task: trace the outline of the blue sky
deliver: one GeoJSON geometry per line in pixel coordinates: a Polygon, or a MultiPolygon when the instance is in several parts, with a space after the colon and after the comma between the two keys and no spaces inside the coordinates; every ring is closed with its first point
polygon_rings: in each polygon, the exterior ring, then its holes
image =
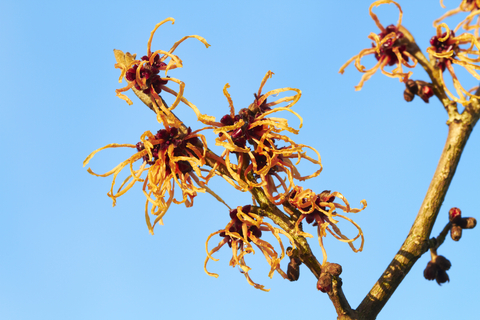
{"type": "MultiPolygon", "coordinates": [[[[209,262],[209,269],[221,275],[217,280],[202,271],[205,257],[204,242],[209,234],[224,227],[229,220],[226,208],[208,195],[200,194],[191,209],[173,205],[152,237],[144,221],[144,198],[139,185],[120,198],[114,208],[106,195],[112,179],[93,177],[81,163],[91,151],[110,143],[137,143],[143,131],[161,129],[152,112],[129,92],[134,104],[130,106],[115,96],[119,73],[114,67],[113,48],[146,55],[147,40],[155,24],[168,17],[174,17],[177,23],[162,26],[156,34],[151,48],[167,50],[184,35],[201,34],[212,46],[207,49],[197,40],[189,39],[176,50],[185,67],[171,73],[186,83],[185,96],[204,112],[219,118],[228,112],[228,103],[221,91],[226,82],[237,110],[249,105],[268,69],[276,73],[266,86],[267,90],[285,87],[301,88],[303,97],[293,109],[304,117],[304,126],[294,141],[314,146],[321,154],[324,167],[321,176],[303,185],[319,192],[326,189],[342,192],[354,207],[366,198],[369,208],[352,217],[363,229],[366,239],[363,253],[353,253],[348,246],[328,237],[325,242],[330,261],[342,264],[344,291],[352,306],[357,306],[381,274],[403,242],[418,211],[438,161],[447,133],[447,114],[435,98],[427,105],[417,97],[411,104],[403,101],[403,83],[376,73],[358,93],[354,89],[361,76],[351,65],[343,75],[337,74],[341,64],[371,44],[367,34],[379,31],[368,15],[369,1],[302,1],[294,5],[289,1],[156,1],[41,2],[21,1],[0,3],[0,56],[2,60],[0,133],[4,146],[0,161],[3,211],[0,217],[0,318],[5,319],[201,319],[320,318],[333,319],[336,315],[328,297],[315,289],[315,278],[303,267],[298,282],[289,282],[276,275],[268,279],[268,267],[260,253],[246,259],[253,269],[251,277],[271,290],[268,294],[250,287],[238,270],[228,266],[229,250],[218,252],[219,262],[209,262]]],[[[407,307],[410,319],[476,318],[468,306],[478,303],[478,230],[466,231],[458,244],[448,239],[438,252],[451,260],[450,282],[441,286],[423,279],[423,272],[430,255],[422,256],[377,319],[404,319],[407,307]]],[[[478,129],[472,133],[432,234],[436,237],[447,221],[448,209],[457,205],[466,216],[478,216],[480,137],[478,129]]],[[[431,22],[445,12],[436,1],[399,1],[404,11],[403,24],[412,32],[423,50],[435,32],[431,22]]],[[[128,150],[107,150],[98,154],[89,165],[97,172],[106,172],[128,157],[128,150]]],[[[232,207],[249,203],[249,194],[239,194],[222,181],[214,180],[211,185],[232,207]]],[[[384,26],[398,21],[398,12],[393,5],[385,5],[375,10],[384,26]]],[[[176,114],[194,129],[202,127],[188,106],[178,106],[176,114]]],[[[424,70],[415,68],[413,78],[427,80],[424,70]]],[[[315,239],[310,244],[320,259],[321,251],[315,239]]],[[[444,1],[448,8],[456,7],[459,1],[444,1]]],[[[474,80],[464,78],[465,87],[475,86],[474,80]]],[[[375,58],[367,57],[364,64],[373,66],[375,58]]]]}

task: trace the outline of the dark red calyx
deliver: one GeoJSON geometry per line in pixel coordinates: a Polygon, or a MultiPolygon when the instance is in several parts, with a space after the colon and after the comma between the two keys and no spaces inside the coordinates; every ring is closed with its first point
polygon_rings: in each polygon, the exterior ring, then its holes
{"type": "Polygon", "coordinates": [[[435,257],[435,263],[440,269],[445,271],[449,270],[451,266],[451,262],[443,256],[439,255],[435,257]]]}
{"type": "Polygon", "coordinates": [[[254,226],[250,226],[252,227],[249,227],[249,232],[250,230],[251,234],[257,238],[260,238],[262,236],[262,232],[261,231],[258,227],[254,226]]]}
{"type": "Polygon", "coordinates": [[[405,61],[409,61],[409,58],[403,53],[407,50],[405,45],[398,45],[396,41],[404,37],[403,33],[399,31],[395,25],[388,25],[384,31],[378,34],[381,41],[388,35],[395,32],[395,38],[390,38],[384,42],[380,48],[380,54],[377,52],[375,52],[375,56],[377,60],[388,59],[387,65],[391,66],[399,62],[397,56],[393,50],[394,47],[397,47],[402,57],[405,61]]]}
{"type": "Polygon", "coordinates": [[[136,70],[138,69],[138,65],[134,65],[129,69],[128,69],[125,76],[128,81],[134,81],[136,78],[136,70]]]}
{"type": "Polygon", "coordinates": [[[245,213],[250,213],[251,209],[252,206],[250,205],[246,205],[242,207],[242,211],[245,213]]]}
{"type": "Polygon", "coordinates": [[[178,160],[177,165],[178,170],[184,174],[185,174],[192,171],[193,169],[189,162],[187,161],[179,161],[178,160]]]}
{"type": "Polygon", "coordinates": [[[221,119],[220,122],[226,126],[232,125],[234,124],[234,120],[231,115],[227,114],[228,115],[224,115],[221,119]]]}
{"type": "Polygon", "coordinates": [[[437,275],[438,270],[438,266],[434,263],[435,262],[429,261],[424,271],[424,275],[425,279],[430,280],[430,281],[435,279],[437,275]]]}
{"type": "Polygon", "coordinates": [[[335,196],[331,195],[331,191],[329,190],[324,190],[318,195],[315,201],[316,205],[320,205],[321,202],[325,202],[330,203],[334,201],[335,200],[335,196]]]}
{"type": "Polygon", "coordinates": [[[309,224],[315,221],[315,216],[314,216],[315,214],[313,213],[311,213],[307,215],[306,214],[305,221],[309,224]]]}
{"type": "Polygon", "coordinates": [[[449,283],[449,277],[447,273],[443,270],[439,269],[437,273],[436,280],[437,284],[441,285],[442,284],[448,281],[449,283]]]}
{"type": "Polygon", "coordinates": [[[238,210],[237,209],[233,209],[229,211],[229,214],[231,219],[235,219],[237,218],[237,214],[238,210]]]}
{"type": "Polygon", "coordinates": [[[139,151],[139,152],[145,149],[144,144],[142,142],[138,142],[136,145],[137,151],[139,151]]]}

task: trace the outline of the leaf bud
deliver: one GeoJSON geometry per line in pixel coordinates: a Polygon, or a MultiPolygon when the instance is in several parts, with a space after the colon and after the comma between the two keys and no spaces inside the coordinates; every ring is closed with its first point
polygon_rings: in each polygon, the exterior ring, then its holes
{"type": "Polygon", "coordinates": [[[450,231],[452,240],[457,241],[459,241],[462,235],[462,227],[461,227],[458,225],[454,224],[451,229],[450,231]]]}
{"type": "Polygon", "coordinates": [[[410,102],[414,99],[415,95],[416,94],[412,93],[408,88],[404,90],[404,100],[408,102],[410,102]]]}
{"type": "Polygon", "coordinates": [[[405,83],[406,89],[407,92],[407,89],[410,93],[415,94],[418,92],[418,86],[416,82],[414,80],[410,79],[405,83]]]}
{"type": "Polygon", "coordinates": [[[299,278],[299,274],[301,261],[299,264],[296,258],[295,258],[291,260],[290,259],[287,270],[287,276],[288,280],[293,281],[297,281],[299,278]]]}
{"type": "Polygon", "coordinates": [[[302,263],[301,259],[297,257],[297,249],[293,250],[292,246],[286,249],[286,253],[290,260],[287,271],[287,279],[291,281],[297,281],[299,278],[300,266],[302,263]]]}
{"type": "Polygon", "coordinates": [[[342,273],[342,269],[341,265],[334,263],[329,263],[324,269],[326,273],[328,273],[333,276],[338,276],[342,273]]]}
{"type": "Polygon", "coordinates": [[[317,282],[317,289],[323,292],[324,293],[330,292],[332,288],[332,277],[330,274],[326,273],[321,273],[321,274],[317,282]]]}
{"type": "Polygon", "coordinates": [[[461,218],[458,224],[462,229],[473,229],[476,225],[476,219],[472,217],[467,217],[469,218],[461,218]]]}

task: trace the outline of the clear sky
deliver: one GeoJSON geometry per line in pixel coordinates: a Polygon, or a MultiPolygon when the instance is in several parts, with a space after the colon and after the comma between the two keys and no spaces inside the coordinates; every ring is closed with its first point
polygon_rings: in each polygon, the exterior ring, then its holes
{"type": "MultiPolygon", "coordinates": [[[[353,253],[347,246],[328,236],[325,242],[330,261],[342,264],[345,294],[354,308],[358,305],[399,249],[417,213],[434,172],[447,134],[447,114],[434,97],[428,105],[418,98],[407,104],[403,99],[404,86],[397,80],[376,73],[358,93],[354,89],[361,76],[352,65],[341,76],[337,71],[346,60],[372,44],[367,34],[379,32],[368,14],[368,1],[169,1],[16,1],[0,3],[0,56],[2,61],[0,134],[3,144],[1,161],[0,270],[0,319],[264,319],[333,319],[337,316],[327,296],[316,290],[316,278],[303,266],[299,282],[284,281],[277,273],[269,280],[267,264],[260,252],[247,258],[253,279],[271,289],[268,294],[250,287],[237,269],[227,266],[232,253],[225,249],[218,253],[219,262],[209,262],[209,269],[221,275],[218,280],[203,273],[206,236],[224,227],[229,219],[227,209],[207,194],[199,194],[192,209],[173,205],[153,236],[149,234],[144,217],[144,196],[139,185],[117,200],[115,208],[107,195],[112,179],[90,176],[81,163],[90,152],[109,143],[137,143],[143,131],[161,129],[153,113],[131,93],[132,107],[115,96],[120,71],[114,68],[113,48],[146,55],[148,37],[155,24],[168,17],[176,18],[175,25],[166,24],[157,31],[151,48],[167,50],[184,35],[199,34],[212,45],[208,49],[195,39],[189,39],[176,50],[185,67],[171,73],[186,83],[185,96],[205,113],[220,117],[228,112],[228,103],[221,91],[228,81],[236,110],[249,106],[264,74],[271,69],[275,74],[266,85],[267,90],[285,87],[301,88],[303,96],[293,109],[304,117],[304,126],[294,141],[314,146],[321,154],[324,170],[317,179],[307,181],[304,186],[319,192],[326,189],[342,192],[354,207],[366,198],[369,208],[351,217],[363,228],[366,240],[363,253],[353,253]]],[[[430,258],[428,253],[419,260],[377,319],[477,319],[474,309],[480,297],[478,230],[466,231],[458,244],[448,239],[438,252],[451,260],[450,282],[440,286],[423,278],[423,270],[430,258]]],[[[478,198],[480,190],[480,129],[476,129],[470,138],[432,234],[436,237],[447,221],[448,208],[460,206],[465,216],[478,216],[478,198]]],[[[435,32],[431,22],[445,12],[437,0],[400,2],[404,11],[404,24],[414,35],[423,50],[435,32]]],[[[97,172],[106,172],[128,157],[129,150],[109,150],[99,153],[89,164],[97,172]]],[[[219,178],[210,185],[232,206],[249,204],[249,195],[237,193],[219,178]]],[[[384,25],[396,23],[399,13],[392,4],[375,9],[384,25]]],[[[196,129],[202,127],[188,107],[180,105],[175,112],[185,123],[196,129]]],[[[413,79],[428,80],[423,69],[415,68],[413,79]]],[[[321,260],[319,244],[314,238],[310,245],[321,260]]],[[[445,0],[447,8],[457,7],[460,1],[445,0]]],[[[376,63],[373,57],[364,58],[367,67],[376,63]]],[[[475,86],[475,82],[467,78],[465,87],[475,86]]]]}

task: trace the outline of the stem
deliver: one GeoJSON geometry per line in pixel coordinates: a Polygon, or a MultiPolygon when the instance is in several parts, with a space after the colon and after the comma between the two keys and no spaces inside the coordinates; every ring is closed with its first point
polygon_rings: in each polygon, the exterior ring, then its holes
{"type": "Polygon", "coordinates": [[[271,204],[261,188],[253,188],[251,191],[254,196],[261,207],[256,213],[269,218],[276,224],[291,236],[294,240],[298,250],[298,256],[302,262],[306,265],[315,276],[318,279],[321,273],[321,265],[312,252],[307,240],[302,236],[296,235],[295,228],[295,220],[291,219],[286,215],[275,205],[271,204]]]}
{"type": "Polygon", "coordinates": [[[461,119],[449,121],[449,130],[447,139],[436,170],[418,214],[410,231],[405,241],[383,274],[370,291],[356,310],[366,319],[375,319],[378,314],[392,295],[417,260],[428,250],[430,234],[454,174],[467,141],[474,126],[478,119],[478,101],[473,99],[472,104],[476,105],[471,109],[477,111],[472,115],[468,111],[458,116],[461,119]]]}
{"type": "Polygon", "coordinates": [[[345,296],[342,289],[342,282],[340,278],[335,279],[335,276],[332,283],[332,290],[328,293],[329,297],[335,308],[338,316],[337,319],[340,320],[354,320],[358,319],[356,311],[352,309],[345,296]]]}
{"type": "Polygon", "coordinates": [[[448,222],[444,228],[436,238],[431,238],[428,245],[431,250],[433,249],[434,250],[438,249],[443,243],[444,242],[446,237],[452,226],[452,222],[448,222]]]}

